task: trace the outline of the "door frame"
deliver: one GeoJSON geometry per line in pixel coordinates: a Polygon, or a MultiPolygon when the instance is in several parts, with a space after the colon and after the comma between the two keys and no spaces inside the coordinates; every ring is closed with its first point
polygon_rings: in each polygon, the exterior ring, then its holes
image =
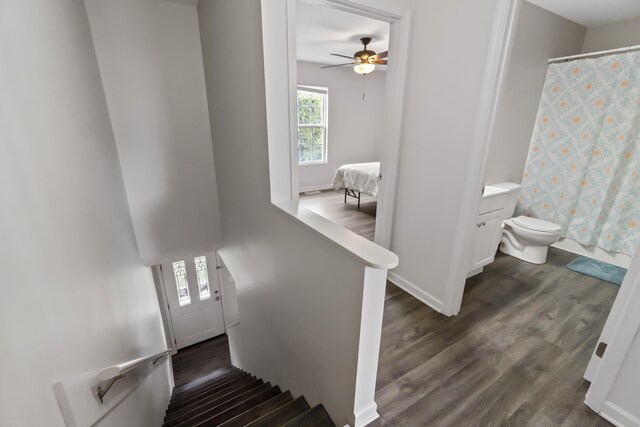
{"type": "MultiPolygon", "coordinates": [[[[262,0],[262,23],[269,154],[271,194],[271,203],[286,202],[299,203],[299,187],[298,182],[296,89],[297,85],[296,28],[296,0],[262,0]]],[[[384,176],[381,181],[376,218],[375,243],[390,249],[395,200],[400,144],[402,136],[402,125],[406,84],[406,75],[408,67],[411,17],[411,9],[385,0],[316,0],[320,3],[329,7],[390,23],[390,49],[394,62],[388,66],[385,91],[386,97],[384,120],[385,125],[382,137],[381,152],[381,172],[384,176]]]]}
{"type": "Polygon", "coordinates": [[[485,182],[488,154],[494,138],[497,110],[503,91],[510,62],[522,0],[498,0],[495,11],[492,31],[480,96],[480,100],[473,138],[458,217],[458,226],[455,232],[448,278],[442,305],[442,313],[449,316],[457,315],[460,310],[470,263],[473,255],[472,245],[475,225],[479,211],[482,191],[485,182]]]}
{"type": "MultiPolygon", "coordinates": [[[[158,299],[161,311],[161,315],[165,329],[165,337],[169,340],[168,344],[172,349],[171,355],[178,353],[177,345],[177,341],[171,311],[169,307],[169,300],[167,296],[162,264],[151,266],[156,284],[156,290],[158,294],[158,299]]],[[[204,253],[207,258],[207,272],[211,289],[212,276],[215,276],[213,280],[217,283],[220,294],[220,300],[223,317],[224,334],[226,334],[228,328],[225,316],[225,301],[218,274],[218,253],[211,251],[195,251],[195,252],[173,257],[171,259],[185,258],[191,256],[195,253],[204,253]],[[210,257],[213,264],[210,263],[210,257]]],[[[170,263],[174,261],[169,260],[162,263],[170,263]]],[[[214,298],[213,293],[210,298],[214,298]]]]}
{"type": "Polygon", "coordinates": [[[592,380],[585,399],[585,404],[604,418],[616,425],[640,425],[640,421],[608,399],[610,393],[631,348],[640,330],[640,311],[636,308],[640,306],[640,246],[636,251],[630,267],[621,286],[598,342],[606,343],[607,347],[601,359],[594,352],[586,375],[592,380]]]}
{"type": "Polygon", "coordinates": [[[168,339],[167,345],[172,348],[170,355],[173,355],[177,353],[177,341],[175,337],[175,333],[173,327],[173,323],[169,306],[168,298],[166,292],[164,277],[161,264],[151,266],[156,285],[156,289],[161,311],[161,315],[165,329],[165,334],[167,341],[168,339]]]}

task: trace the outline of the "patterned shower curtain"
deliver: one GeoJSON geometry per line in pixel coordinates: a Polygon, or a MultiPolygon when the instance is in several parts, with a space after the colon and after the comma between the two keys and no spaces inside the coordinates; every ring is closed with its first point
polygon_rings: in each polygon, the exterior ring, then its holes
{"type": "Polygon", "coordinates": [[[584,245],[597,246],[610,252],[621,252],[631,256],[640,241],[640,52],[634,52],[549,65],[522,184],[522,188],[515,215],[525,215],[554,222],[562,226],[563,235],[584,245]]]}

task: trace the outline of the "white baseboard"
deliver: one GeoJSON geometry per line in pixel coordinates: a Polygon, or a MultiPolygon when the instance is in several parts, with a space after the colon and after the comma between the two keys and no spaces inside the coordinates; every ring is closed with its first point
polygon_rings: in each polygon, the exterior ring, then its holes
{"type": "Polygon", "coordinates": [[[443,313],[443,308],[444,306],[442,300],[436,298],[427,292],[405,279],[396,274],[395,272],[389,271],[388,274],[388,280],[430,307],[440,313],[443,313]]]}
{"type": "Polygon", "coordinates": [[[297,190],[301,193],[313,191],[317,191],[328,190],[334,188],[330,185],[317,185],[315,186],[301,187],[297,190]]]}
{"type": "Polygon", "coordinates": [[[379,418],[379,414],[377,411],[377,406],[375,402],[374,402],[364,410],[359,412],[358,414],[355,414],[354,427],[363,427],[369,424],[375,420],[379,418]]]}
{"type": "Polygon", "coordinates": [[[599,414],[601,416],[616,426],[621,427],[640,427],[640,419],[617,405],[616,405],[609,401],[605,401],[599,414]]]}

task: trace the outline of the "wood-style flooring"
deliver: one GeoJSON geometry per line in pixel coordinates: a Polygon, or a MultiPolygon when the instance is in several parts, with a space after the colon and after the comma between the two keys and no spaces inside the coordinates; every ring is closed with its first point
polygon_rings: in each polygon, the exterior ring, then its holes
{"type": "Polygon", "coordinates": [[[609,424],[583,404],[588,384],[582,377],[617,292],[617,286],[571,271],[564,266],[577,256],[551,247],[547,264],[541,266],[529,264],[499,253],[494,263],[486,267],[484,272],[468,280],[460,315],[450,318],[437,313],[389,282],[387,288],[376,396],[380,418],[373,426],[604,426],[609,424]]]}
{"type": "Polygon", "coordinates": [[[344,193],[331,189],[315,194],[300,193],[300,205],[372,241],[374,240],[377,199],[370,195],[362,194],[361,199],[360,210],[357,209],[357,199],[347,197],[347,203],[344,203],[344,193]]]}
{"type": "Polygon", "coordinates": [[[176,354],[172,356],[172,362],[175,386],[179,386],[200,378],[219,370],[231,367],[231,363],[227,335],[225,334],[213,338],[179,350],[176,354]]]}

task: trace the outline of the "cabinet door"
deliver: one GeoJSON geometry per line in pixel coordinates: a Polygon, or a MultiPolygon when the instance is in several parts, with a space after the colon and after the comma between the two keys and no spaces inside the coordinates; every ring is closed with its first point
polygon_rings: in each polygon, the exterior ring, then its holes
{"type": "Polygon", "coordinates": [[[472,261],[470,267],[470,272],[493,262],[502,232],[501,226],[503,218],[503,209],[481,215],[478,217],[472,261]]]}

